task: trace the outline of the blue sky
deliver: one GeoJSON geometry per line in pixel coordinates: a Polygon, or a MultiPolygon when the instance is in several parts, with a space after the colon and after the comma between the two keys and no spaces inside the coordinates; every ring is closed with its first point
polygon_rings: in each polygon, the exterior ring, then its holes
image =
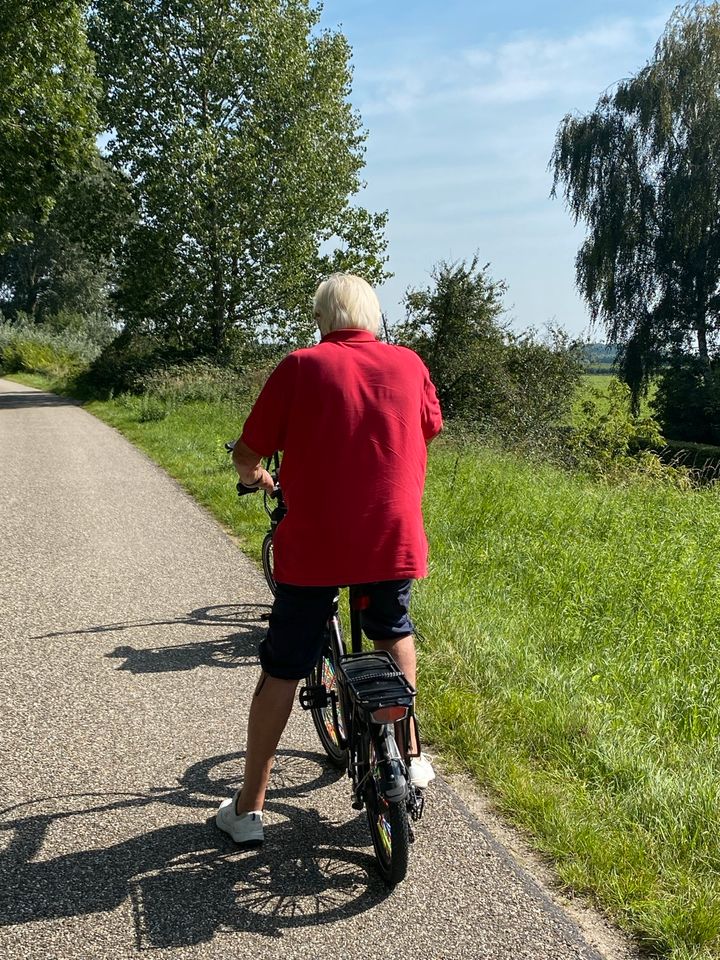
{"type": "Polygon", "coordinates": [[[674,5],[656,0],[606,0],[601,4],[563,0],[501,2],[458,0],[325,0],[322,24],[343,29],[353,49],[354,78],[352,99],[368,131],[363,206],[389,210],[389,266],[396,276],[380,290],[381,302],[391,321],[403,317],[402,297],[406,288],[429,284],[431,267],[440,260],[468,259],[476,251],[509,286],[506,306],[514,327],[524,329],[557,322],[575,335],[588,331],[589,317],[574,285],[574,259],[584,231],[574,227],[561,199],[549,199],[552,179],[547,167],[557,127],[565,113],[591,110],[603,89],[640,69],[649,58],[674,5]]]}

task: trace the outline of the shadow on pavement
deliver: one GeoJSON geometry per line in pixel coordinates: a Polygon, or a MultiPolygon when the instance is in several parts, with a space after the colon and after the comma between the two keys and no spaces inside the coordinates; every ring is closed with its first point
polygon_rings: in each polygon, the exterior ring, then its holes
{"type": "Polygon", "coordinates": [[[201,666],[210,666],[228,668],[258,665],[257,651],[258,645],[264,634],[262,628],[228,636],[226,639],[151,648],[135,648],[128,646],[120,646],[105,656],[112,658],[124,658],[124,662],[116,669],[127,671],[136,674],[181,671],[188,671],[201,666]]]}
{"type": "Polygon", "coordinates": [[[129,898],[133,908],[134,929],[127,932],[139,950],[206,943],[219,933],[247,931],[269,937],[280,937],[284,928],[324,924],[371,909],[389,894],[375,873],[373,857],[359,848],[368,846],[368,833],[363,814],[337,826],[323,817],[315,807],[297,807],[297,799],[331,783],[342,775],[323,764],[318,754],[296,751],[279,752],[267,804],[266,842],[262,849],[242,850],[213,824],[218,801],[238,786],[242,753],[214,757],[188,769],[177,787],[157,788],[145,794],[93,794],[47,797],[0,812],[0,831],[10,837],[0,857],[0,926],[113,911],[129,898]],[[163,804],[196,811],[191,820],[142,830],[143,819],[157,824],[163,804]],[[72,840],[80,837],[88,849],[72,850],[72,840]]]}
{"type": "Polygon", "coordinates": [[[0,409],[21,409],[69,405],[78,406],[78,401],[49,393],[39,392],[0,392],[0,409]]]}
{"type": "Polygon", "coordinates": [[[36,640],[72,636],[94,636],[139,628],[158,626],[212,626],[223,625],[241,629],[220,639],[152,647],[119,646],[105,656],[125,660],[117,668],[137,674],[182,671],[188,671],[201,666],[213,666],[226,668],[257,665],[257,647],[267,631],[263,621],[269,616],[270,606],[263,604],[232,604],[198,608],[176,617],[117,622],[43,634],[32,638],[36,640]]]}

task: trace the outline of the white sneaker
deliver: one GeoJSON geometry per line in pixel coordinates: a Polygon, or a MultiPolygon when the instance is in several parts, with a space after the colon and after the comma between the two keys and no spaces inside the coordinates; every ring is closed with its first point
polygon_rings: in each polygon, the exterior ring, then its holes
{"type": "Polygon", "coordinates": [[[435,773],[429,759],[426,755],[422,754],[418,757],[412,758],[408,768],[409,780],[412,786],[422,789],[426,788],[431,781],[435,779],[435,773]]]}
{"type": "Polygon", "coordinates": [[[235,805],[239,790],[231,797],[222,802],[216,816],[216,823],[219,828],[230,835],[235,842],[247,846],[257,846],[263,843],[264,839],[263,820],[263,811],[254,811],[243,813],[239,815],[235,813],[235,805]]]}

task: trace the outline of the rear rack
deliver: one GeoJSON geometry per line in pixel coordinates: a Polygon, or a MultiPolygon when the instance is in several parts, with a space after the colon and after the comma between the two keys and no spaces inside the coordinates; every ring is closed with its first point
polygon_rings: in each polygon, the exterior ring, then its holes
{"type": "Polygon", "coordinates": [[[353,701],[365,710],[370,711],[393,705],[412,707],[416,691],[399,668],[391,655],[385,651],[376,651],[372,653],[349,654],[341,657],[339,663],[339,669],[353,701]]]}

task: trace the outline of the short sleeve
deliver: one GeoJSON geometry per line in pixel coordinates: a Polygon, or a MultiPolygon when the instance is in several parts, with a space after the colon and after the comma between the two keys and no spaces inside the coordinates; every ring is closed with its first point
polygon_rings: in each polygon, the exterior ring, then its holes
{"type": "Polygon", "coordinates": [[[422,427],[423,435],[426,441],[430,441],[441,432],[443,425],[441,410],[435,387],[430,378],[429,372],[424,368],[425,376],[422,415],[422,427]]]}
{"type": "Polygon", "coordinates": [[[291,353],[273,370],[261,391],[244,425],[241,438],[250,449],[262,457],[270,456],[276,451],[284,449],[287,426],[292,403],[297,372],[297,357],[291,353]]]}

